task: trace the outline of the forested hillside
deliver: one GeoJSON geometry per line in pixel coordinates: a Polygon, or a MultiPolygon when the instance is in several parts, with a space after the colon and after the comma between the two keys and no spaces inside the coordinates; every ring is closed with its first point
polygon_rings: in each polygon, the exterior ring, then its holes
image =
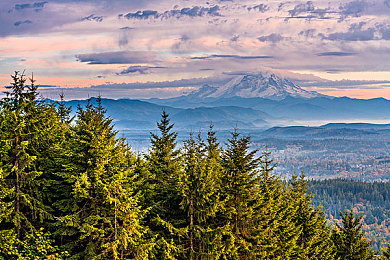
{"type": "Polygon", "coordinates": [[[390,240],[390,234],[389,230],[390,224],[390,183],[378,182],[364,182],[345,179],[331,179],[333,180],[313,181],[309,181],[309,190],[314,193],[313,204],[317,206],[321,205],[331,221],[339,218],[339,210],[351,209],[355,212],[363,216],[363,226],[366,231],[367,235],[373,242],[374,248],[379,248],[383,242],[390,240]]]}
{"type": "MultiPolygon", "coordinates": [[[[150,134],[150,146],[147,154],[141,155],[131,150],[124,139],[119,137],[99,98],[93,103],[78,107],[75,118],[70,117],[70,111],[62,102],[49,104],[36,98],[39,94],[33,80],[28,86],[24,76],[17,73],[13,76],[13,83],[0,105],[0,259],[373,259],[375,254],[361,226],[361,219],[351,211],[341,214],[341,222],[333,226],[328,223],[322,210],[312,206],[312,198],[306,194],[308,185],[303,175],[295,176],[286,183],[273,174],[274,165],[268,153],[250,149],[251,139],[234,130],[225,147],[218,142],[212,127],[208,131],[205,141],[200,134],[190,134],[181,149],[177,149],[177,135],[167,113],[162,112],[161,120],[157,123],[158,132],[150,134]]],[[[388,260],[390,251],[387,247],[381,257],[388,260]]]]}

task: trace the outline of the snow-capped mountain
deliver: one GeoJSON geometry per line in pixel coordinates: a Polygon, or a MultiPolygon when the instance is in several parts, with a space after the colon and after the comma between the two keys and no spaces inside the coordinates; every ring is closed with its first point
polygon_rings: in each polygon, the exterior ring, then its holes
{"type": "Polygon", "coordinates": [[[308,91],[303,89],[294,83],[287,79],[270,72],[262,72],[255,75],[244,75],[235,77],[225,85],[217,86],[204,85],[198,90],[194,91],[188,95],[189,97],[206,98],[227,98],[237,96],[246,98],[259,97],[277,100],[283,99],[288,96],[306,98],[311,98],[325,95],[312,91],[308,91]]]}

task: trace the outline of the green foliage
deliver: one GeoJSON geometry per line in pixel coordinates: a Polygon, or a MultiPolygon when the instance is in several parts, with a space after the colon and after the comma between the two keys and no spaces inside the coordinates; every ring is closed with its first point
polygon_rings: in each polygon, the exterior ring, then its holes
{"type": "Polygon", "coordinates": [[[224,219],[225,223],[231,225],[231,231],[234,236],[235,252],[233,257],[246,256],[251,254],[249,239],[251,235],[251,228],[254,224],[256,219],[256,209],[260,201],[259,192],[259,180],[260,182],[258,167],[260,163],[260,158],[256,156],[257,150],[249,151],[250,137],[239,137],[240,134],[235,130],[228,141],[227,147],[222,154],[222,165],[224,169],[222,176],[222,193],[224,197],[225,205],[224,219]]]}
{"type": "Polygon", "coordinates": [[[259,182],[258,186],[259,202],[255,210],[256,215],[256,228],[253,232],[253,246],[256,258],[265,259],[292,259],[296,258],[298,249],[297,241],[300,230],[295,224],[293,220],[295,216],[293,201],[291,201],[290,196],[285,184],[277,177],[271,174],[275,166],[269,152],[264,151],[261,160],[261,170],[259,174],[259,182]]]}
{"type": "Polygon", "coordinates": [[[370,247],[371,243],[365,237],[361,222],[362,216],[355,216],[352,210],[344,213],[340,212],[340,214],[342,221],[342,225],[336,223],[332,233],[332,239],[336,248],[336,257],[341,259],[356,260],[374,259],[374,254],[370,247]]]}
{"type": "Polygon", "coordinates": [[[308,182],[303,174],[299,175],[300,176],[294,175],[290,182],[290,202],[293,206],[294,211],[293,218],[296,228],[300,232],[297,240],[298,250],[297,254],[300,259],[334,259],[334,246],[330,236],[330,229],[327,225],[327,221],[324,213],[320,207],[316,208],[311,203],[313,195],[307,194],[308,182]]]}
{"type": "Polygon", "coordinates": [[[0,151],[0,165],[2,169],[3,188],[6,194],[3,200],[12,203],[13,208],[4,221],[10,228],[14,230],[18,238],[22,239],[25,234],[44,225],[44,221],[52,218],[49,205],[45,203],[45,194],[41,192],[42,188],[46,181],[46,177],[42,171],[44,163],[45,153],[52,143],[52,130],[56,127],[58,118],[54,106],[43,102],[36,99],[37,95],[37,88],[34,84],[34,80],[30,79],[32,85],[26,85],[26,79],[24,75],[17,72],[14,73],[12,86],[6,88],[11,90],[6,93],[6,98],[2,99],[1,104],[0,131],[0,142],[1,146],[0,151]]]}
{"type": "Polygon", "coordinates": [[[183,163],[183,171],[180,176],[179,182],[182,197],[181,206],[188,216],[186,220],[188,232],[187,236],[188,242],[184,256],[187,259],[213,259],[228,255],[229,248],[229,244],[220,238],[229,234],[229,226],[218,223],[217,216],[223,214],[225,201],[221,201],[221,180],[222,168],[220,164],[219,149],[214,137],[215,133],[211,129],[208,133],[208,141],[207,146],[201,138],[200,132],[195,140],[191,132],[189,139],[184,142],[183,163]]]}
{"type": "Polygon", "coordinates": [[[71,140],[66,145],[63,172],[59,172],[58,176],[63,178],[71,188],[71,192],[67,189],[57,204],[60,213],[54,226],[58,229],[55,234],[65,242],[65,248],[71,252],[73,258],[112,258],[117,259],[121,256],[134,257],[139,255],[136,249],[141,245],[140,240],[144,232],[140,224],[142,217],[131,181],[134,175],[134,169],[132,165],[134,157],[122,139],[116,138],[116,133],[113,129],[112,119],[105,117],[105,111],[102,107],[98,98],[98,105],[88,104],[86,109],[79,107],[77,124],[71,130],[71,140]]]}
{"type": "Polygon", "coordinates": [[[156,238],[156,245],[154,255],[155,259],[174,259],[184,252],[184,246],[180,244],[181,239],[183,238],[186,232],[185,227],[185,214],[180,206],[181,198],[179,194],[179,175],[181,170],[180,163],[181,165],[180,151],[176,149],[177,132],[172,131],[174,125],[170,123],[169,115],[163,110],[161,120],[157,125],[159,133],[151,133],[151,145],[149,152],[146,156],[146,166],[148,171],[146,189],[150,191],[148,195],[150,200],[147,203],[147,207],[150,209],[147,218],[148,225],[151,231],[151,236],[156,238]]]}
{"type": "Polygon", "coordinates": [[[381,249],[382,257],[380,258],[386,260],[390,259],[390,244],[388,243],[387,242],[385,247],[381,249]]]}
{"type": "Polygon", "coordinates": [[[70,256],[66,251],[64,252],[60,251],[58,247],[53,245],[53,241],[48,233],[43,233],[43,229],[32,233],[25,236],[24,240],[19,240],[14,236],[9,238],[6,242],[2,244],[0,251],[0,260],[11,259],[27,259],[25,260],[34,259],[44,259],[57,260],[66,259],[70,256]]]}

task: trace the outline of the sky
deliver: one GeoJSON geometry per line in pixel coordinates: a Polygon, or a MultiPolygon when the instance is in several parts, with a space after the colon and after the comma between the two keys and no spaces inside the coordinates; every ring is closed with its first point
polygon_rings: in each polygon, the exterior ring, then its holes
{"type": "Polygon", "coordinates": [[[26,75],[33,73],[44,97],[56,99],[62,91],[68,99],[83,98],[99,95],[110,98],[166,98],[189,93],[204,84],[221,84],[235,75],[271,70],[291,79],[307,90],[314,90],[327,95],[360,98],[390,97],[390,0],[264,1],[224,0],[202,1],[190,0],[61,0],[31,1],[27,0],[0,0],[0,91],[9,84],[14,71],[25,71],[26,75]]]}

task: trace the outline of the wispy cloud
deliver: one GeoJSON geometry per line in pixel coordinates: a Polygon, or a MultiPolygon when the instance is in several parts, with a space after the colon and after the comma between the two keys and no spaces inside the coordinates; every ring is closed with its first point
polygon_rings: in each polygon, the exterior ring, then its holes
{"type": "Polygon", "coordinates": [[[85,62],[89,64],[128,64],[147,63],[155,61],[156,58],[154,52],[138,51],[119,51],[117,52],[91,53],[92,54],[80,54],[76,55],[77,60],[81,62],[85,62]]]}
{"type": "Polygon", "coordinates": [[[282,35],[274,33],[271,34],[266,36],[263,36],[257,38],[257,39],[262,42],[269,42],[276,43],[281,41],[285,38],[282,35]]]}
{"type": "Polygon", "coordinates": [[[15,10],[32,9],[37,9],[44,8],[44,6],[49,2],[43,1],[45,2],[37,2],[30,4],[15,4],[15,10]]]}
{"type": "Polygon", "coordinates": [[[340,10],[341,16],[342,14],[341,19],[344,19],[351,16],[354,17],[359,17],[362,15],[364,11],[366,11],[371,4],[370,3],[365,1],[366,0],[355,0],[353,1],[341,4],[339,8],[340,10]]]}
{"type": "Polygon", "coordinates": [[[212,7],[207,7],[195,6],[191,8],[186,8],[169,10],[162,13],[152,10],[148,10],[138,11],[133,13],[121,14],[120,13],[119,18],[123,17],[127,19],[138,19],[143,20],[152,18],[157,19],[157,18],[166,19],[172,18],[191,17],[193,18],[198,17],[210,16],[213,17],[217,16],[222,16],[220,13],[220,6],[216,5],[212,7]]]}
{"type": "Polygon", "coordinates": [[[263,13],[269,10],[270,9],[268,5],[264,4],[260,4],[250,7],[246,8],[249,10],[247,11],[255,10],[259,12],[262,12],[263,13]]]}
{"type": "Polygon", "coordinates": [[[34,23],[30,20],[25,20],[23,21],[18,21],[14,23],[14,26],[19,26],[25,24],[30,24],[34,23]]]}
{"type": "Polygon", "coordinates": [[[102,17],[104,16],[96,16],[95,14],[91,14],[91,15],[84,17],[80,20],[85,21],[89,21],[102,22],[104,18],[102,17]]]}
{"type": "Polygon", "coordinates": [[[323,53],[318,53],[317,56],[337,56],[341,57],[350,56],[357,55],[357,53],[343,52],[321,52],[323,53]]]}
{"type": "Polygon", "coordinates": [[[123,70],[119,73],[116,74],[119,75],[127,75],[136,73],[143,74],[147,74],[149,73],[151,69],[162,69],[167,67],[149,66],[131,66],[123,70]]]}
{"type": "Polygon", "coordinates": [[[346,32],[340,32],[332,33],[327,36],[321,36],[325,39],[336,41],[342,40],[343,41],[367,41],[374,40],[374,35],[376,31],[376,29],[371,27],[366,29],[362,29],[364,28],[362,27],[366,25],[365,21],[357,24],[351,24],[349,30],[346,32]]]}
{"type": "Polygon", "coordinates": [[[236,59],[240,59],[244,60],[253,59],[271,59],[275,57],[273,56],[264,56],[266,55],[260,56],[249,56],[231,55],[227,55],[229,54],[224,55],[220,55],[214,54],[215,55],[203,56],[191,57],[192,60],[199,60],[216,59],[220,58],[225,59],[223,58],[231,59],[229,58],[236,59]]]}

